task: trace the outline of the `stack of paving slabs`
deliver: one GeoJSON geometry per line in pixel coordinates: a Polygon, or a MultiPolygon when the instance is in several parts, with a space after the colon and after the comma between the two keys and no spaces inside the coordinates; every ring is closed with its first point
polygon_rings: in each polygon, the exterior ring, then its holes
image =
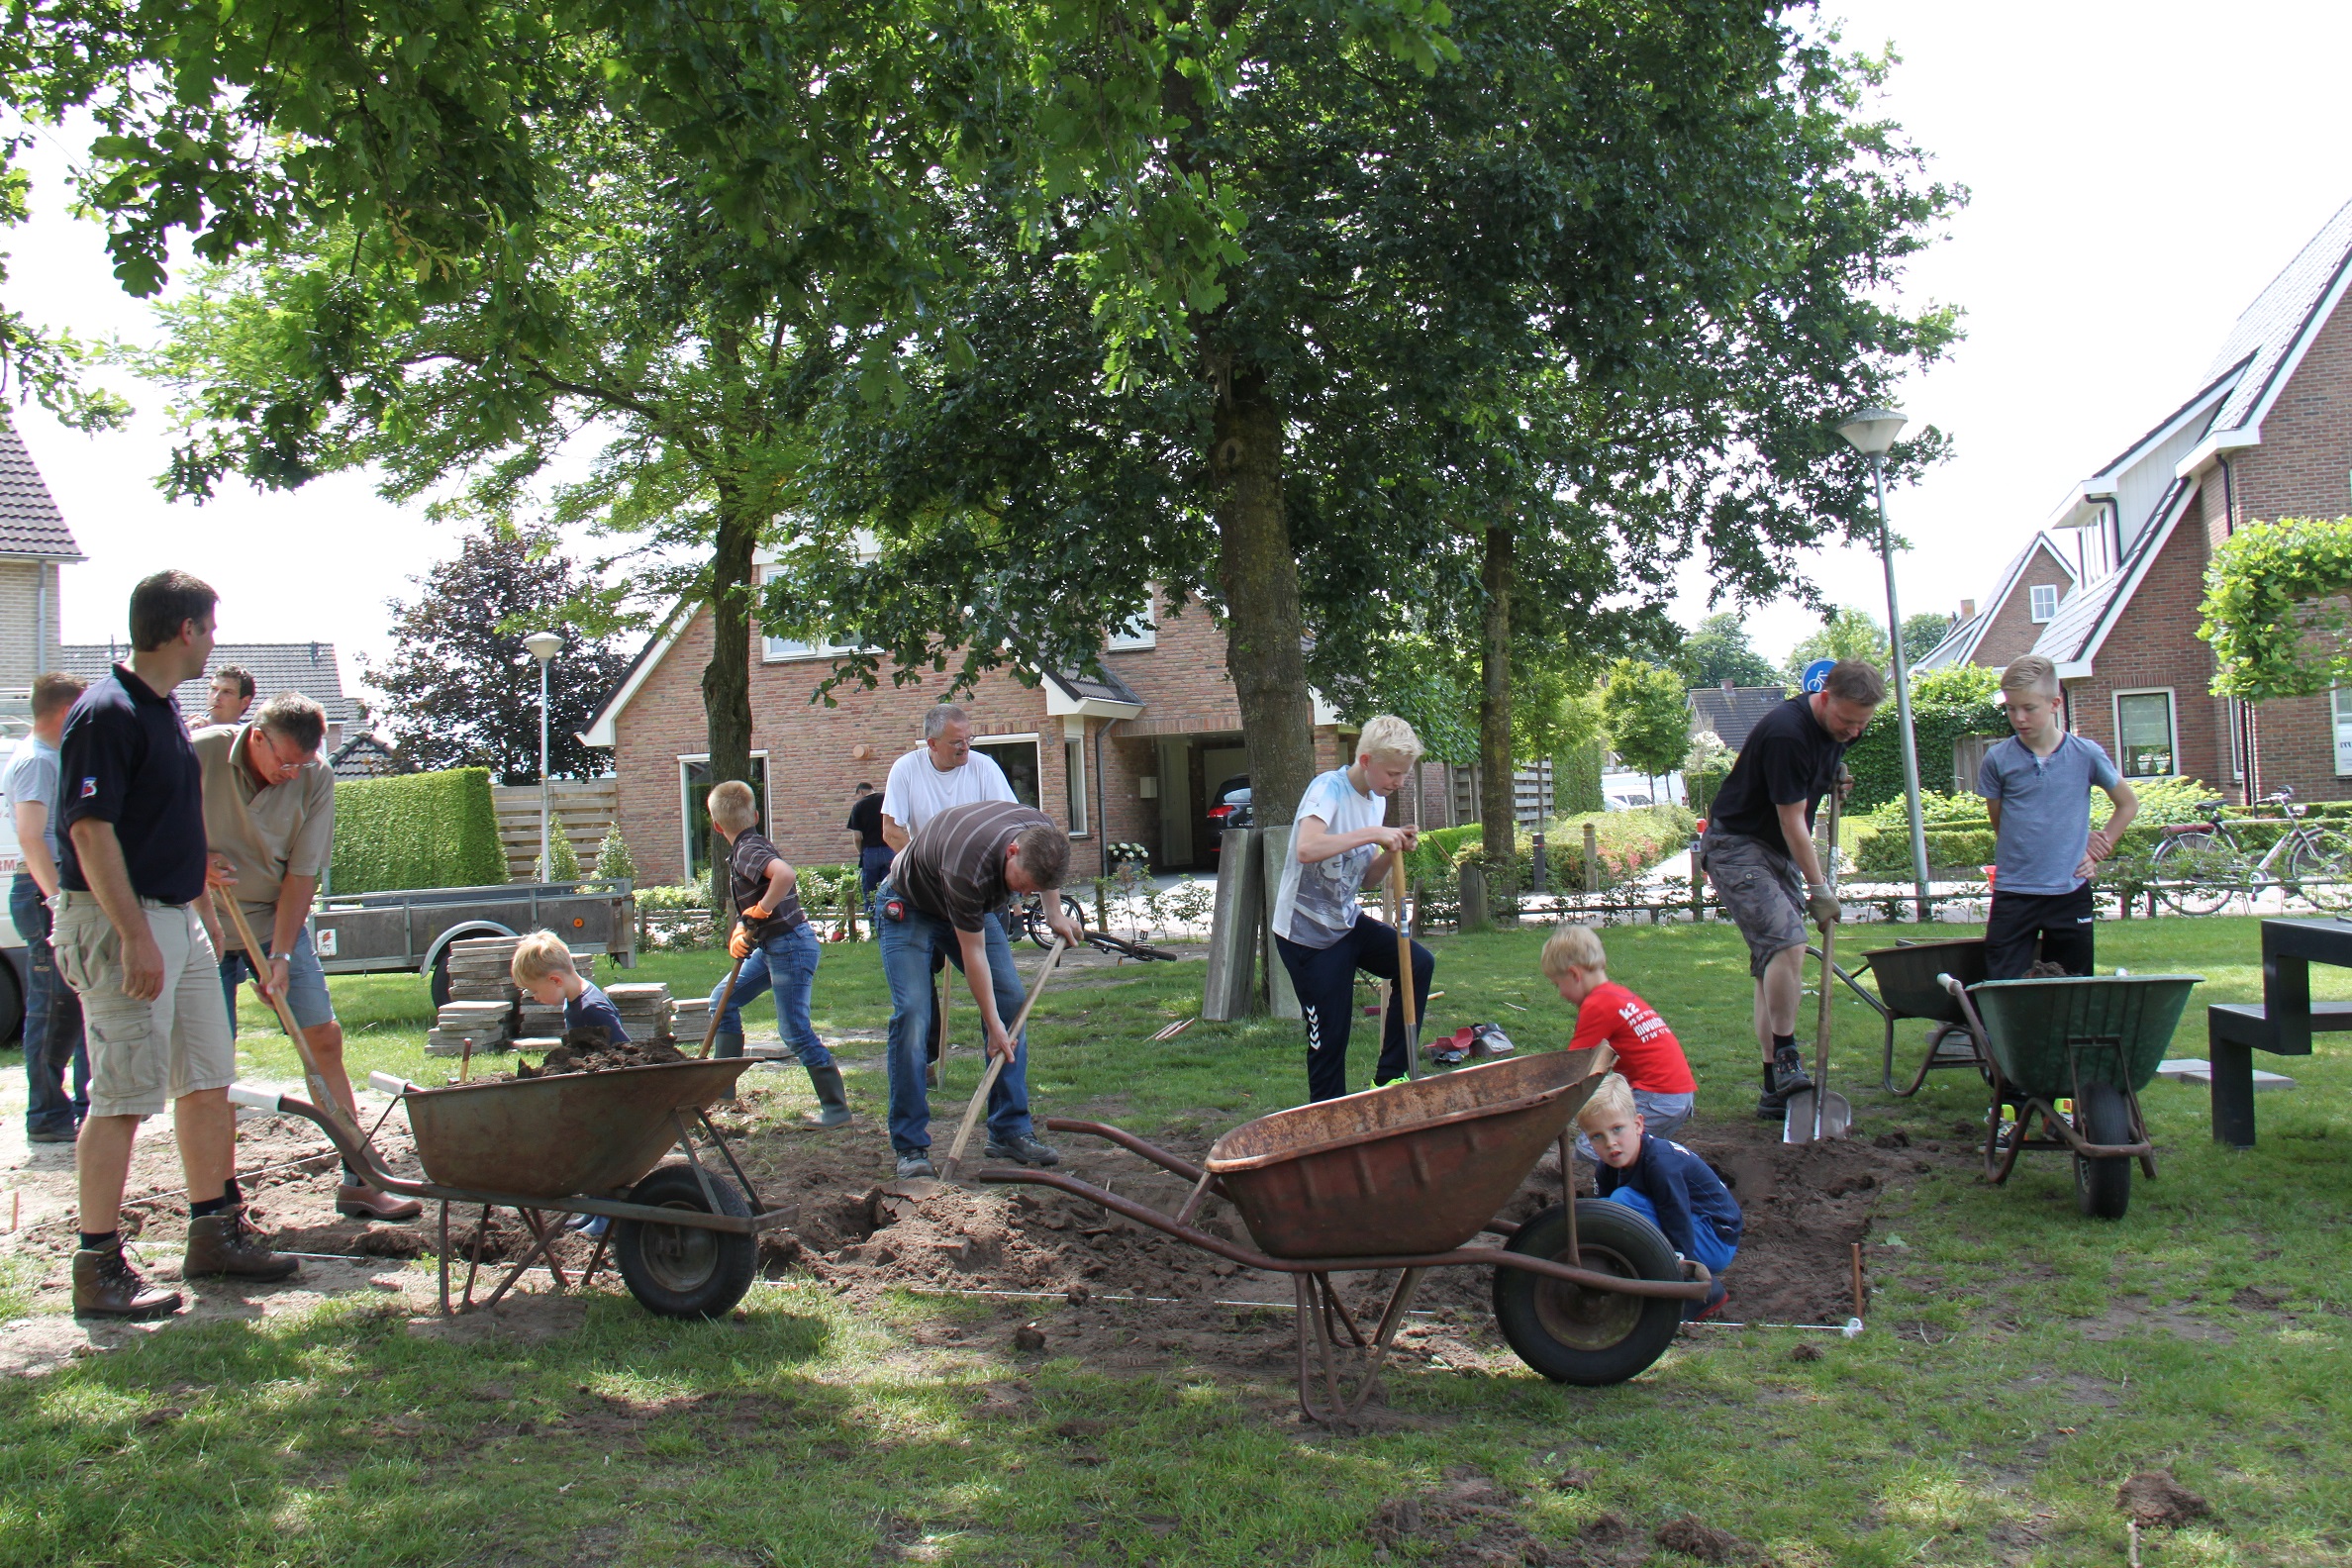
{"type": "Polygon", "coordinates": [[[526,999],[520,1006],[517,1029],[518,1040],[558,1041],[564,1031],[565,1007],[560,1003],[550,1006],[544,1006],[526,999]]]}
{"type": "Polygon", "coordinates": [[[511,1004],[501,1001],[452,1000],[440,1008],[436,1026],[428,1034],[426,1049],[430,1055],[454,1056],[481,1052],[506,1048],[512,1037],[515,1011],[511,1004]]]}
{"type": "Polygon", "coordinates": [[[618,985],[606,988],[606,994],[613,1004],[631,1039],[639,1042],[672,1036],[675,1006],[666,983],[654,982],[618,985]]]}
{"type": "Polygon", "coordinates": [[[518,1003],[522,994],[512,981],[511,962],[520,937],[493,937],[459,940],[449,946],[450,998],[455,1001],[518,1003]]]}
{"type": "Polygon", "coordinates": [[[699,1041],[706,1031],[710,1016],[710,1002],[708,996],[675,1000],[670,1027],[677,1037],[699,1041]]]}

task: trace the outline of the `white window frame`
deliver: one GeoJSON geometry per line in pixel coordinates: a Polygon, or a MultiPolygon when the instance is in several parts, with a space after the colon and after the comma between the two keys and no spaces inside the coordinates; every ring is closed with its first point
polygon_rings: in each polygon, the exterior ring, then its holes
{"type": "Polygon", "coordinates": [[[1032,732],[978,735],[971,736],[970,747],[975,751],[984,746],[1029,743],[1036,753],[1036,775],[1040,803],[1043,797],[1044,772],[1040,733],[1032,732]]]}
{"type": "MultiPolygon", "coordinates": [[[[829,640],[813,643],[769,635],[763,627],[761,631],[761,663],[766,664],[837,657],[860,650],[854,645],[833,643],[829,640]]],[[[754,587],[763,585],[772,567],[763,564],[754,567],[754,587]]]]}
{"type": "Polygon", "coordinates": [[[2182,777],[2179,711],[2175,687],[2163,687],[2117,689],[2110,694],[2110,712],[2118,771],[2127,781],[2136,778],[2182,777]],[[2171,748],[2171,769],[2163,774],[2135,775],[2126,771],[2129,755],[2121,723],[2121,701],[2127,697],[2162,696],[2166,702],[2171,748]]]}
{"type": "Polygon", "coordinates": [[[2331,692],[2331,715],[2333,722],[2335,775],[2340,778],[2352,776],[2352,687],[2338,687],[2331,692]]]}
{"type": "Polygon", "coordinates": [[[1065,785],[1070,797],[1067,804],[1069,825],[1067,837],[1081,839],[1089,837],[1091,827],[1087,793],[1089,786],[1085,741],[1082,735],[1064,730],[1063,746],[1065,785]]]}
{"type": "Polygon", "coordinates": [[[2032,623],[2038,625],[2046,624],[2055,618],[2060,600],[2060,590],[2055,584],[2035,584],[2029,586],[2029,618],[2032,623]],[[2047,610],[2043,608],[2043,594],[2047,594],[2047,610]]]}
{"type": "Polygon", "coordinates": [[[1118,652],[1149,649],[1156,645],[1156,603],[1147,603],[1144,610],[1108,637],[1105,646],[1105,652],[1118,652]]]}
{"type": "MultiPolygon", "coordinates": [[[[691,763],[709,763],[710,754],[706,752],[678,754],[675,759],[679,794],[680,818],[681,875],[689,879],[693,878],[694,850],[690,830],[693,812],[686,770],[691,763]]],[[[761,819],[773,828],[772,801],[773,773],[762,767],[761,819]]],[[[771,754],[766,748],[755,748],[749,754],[753,759],[766,762],[771,754]]]]}

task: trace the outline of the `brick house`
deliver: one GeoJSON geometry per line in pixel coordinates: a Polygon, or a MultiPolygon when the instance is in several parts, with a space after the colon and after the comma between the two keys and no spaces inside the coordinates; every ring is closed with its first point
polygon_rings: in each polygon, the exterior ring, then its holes
{"type": "MultiPolygon", "coordinates": [[[[2337,517],[2352,509],[2352,204],[2346,204],[2243,312],[2195,393],[2073,490],[2019,559],[2029,559],[2049,534],[2075,539],[2081,586],[2063,597],[2030,645],[2057,665],[2068,699],[2068,724],[2107,746],[2127,777],[2194,776],[2240,803],[2288,785],[2303,799],[2352,798],[2352,691],[2255,705],[2212,696],[2213,656],[2197,635],[2206,567],[2216,546],[2247,522],[2294,516],[2337,517]]],[[[1990,665],[2006,661],[1991,628],[1967,655],[1990,665]]]]}
{"type": "MultiPolygon", "coordinates": [[[[1006,669],[988,674],[960,703],[972,717],[975,745],[1002,764],[1019,795],[1070,829],[1075,879],[1101,874],[1105,843],[1137,842],[1150,849],[1154,870],[1207,869],[1216,862],[1205,820],[1220,784],[1248,772],[1238,707],[1227,672],[1225,634],[1197,601],[1114,638],[1102,657],[1105,679],[1048,671],[1031,687],[1006,669]]],[[[857,782],[881,787],[893,759],[920,744],[925,711],[946,696],[950,677],[926,670],[909,684],[837,691],[833,708],[814,697],[839,649],[755,633],[749,648],[752,747],[768,832],[788,859],[816,865],[851,859],[854,843],[842,826],[857,782]]],[[[707,729],[700,682],[712,648],[712,618],[697,607],[672,611],[581,733],[586,743],[612,749],[619,793],[618,821],[643,882],[672,883],[705,871],[707,729]]],[[[1338,765],[1356,732],[1318,698],[1314,718],[1318,767],[1338,765]]],[[[1426,769],[1430,822],[1442,808],[1442,769],[1426,769]]]]}
{"type": "Polygon", "coordinates": [[[1912,666],[1922,671],[1940,666],[1971,662],[1998,669],[2033,649],[2046,627],[2056,619],[2061,604],[2080,587],[2082,574],[2050,535],[2038,530],[2022,550],[2011,559],[1979,610],[1977,601],[1963,600],[1954,627],[1941,642],[1912,666]]]}
{"type": "Polygon", "coordinates": [[[29,691],[36,675],[60,668],[60,567],[84,559],[52,497],[12,424],[0,415],[0,735],[21,735],[29,721],[29,691]]]}

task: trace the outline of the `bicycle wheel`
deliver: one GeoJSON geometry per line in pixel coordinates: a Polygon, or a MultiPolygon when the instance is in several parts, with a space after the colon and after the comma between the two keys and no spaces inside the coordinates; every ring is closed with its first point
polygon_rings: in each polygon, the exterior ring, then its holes
{"type": "Polygon", "coordinates": [[[1040,949],[1049,948],[1052,938],[1052,932],[1046,925],[1041,900],[1032,899],[1022,905],[1021,912],[1024,931],[1032,944],[1040,949]]]}
{"type": "Polygon", "coordinates": [[[2162,899],[2185,915],[2213,915],[2246,888],[2248,877],[2244,857],[2235,844],[2207,828],[2167,837],[2151,855],[2162,899]]]}
{"type": "Polygon", "coordinates": [[[2340,829],[2321,827],[2310,829],[2292,858],[2290,876],[2303,893],[2317,909],[2333,912],[2352,910],[2352,836],[2340,829]]]}

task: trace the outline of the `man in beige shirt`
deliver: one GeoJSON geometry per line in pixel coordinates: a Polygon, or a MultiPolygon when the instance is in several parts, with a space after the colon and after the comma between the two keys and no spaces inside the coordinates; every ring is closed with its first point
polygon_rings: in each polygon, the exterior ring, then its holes
{"type": "MultiPolygon", "coordinates": [[[[264,951],[247,955],[235,929],[221,933],[221,976],[234,1029],[237,985],[250,970],[265,996],[283,996],[331,1090],[347,1111],[357,1112],[343,1063],[343,1040],[308,922],[317,889],[332,854],[334,824],[334,774],[319,754],[325,732],[324,710],[308,698],[290,692],[271,697],[245,725],[207,727],[191,738],[201,766],[207,838],[212,852],[226,857],[236,876],[234,893],[264,951]]],[[[394,1221],[416,1219],[422,1205],[375,1189],[346,1164],[338,1194],[338,1212],[356,1218],[394,1221]]]]}

